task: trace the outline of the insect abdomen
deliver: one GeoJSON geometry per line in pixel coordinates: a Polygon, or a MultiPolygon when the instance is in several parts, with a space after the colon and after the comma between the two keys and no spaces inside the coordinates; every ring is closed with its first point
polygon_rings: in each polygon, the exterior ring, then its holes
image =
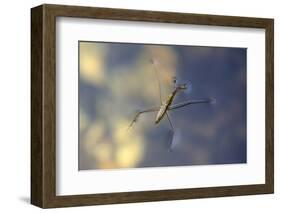
{"type": "Polygon", "coordinates": [[[163,104],[157,114],[155,122],[156,124],[160,122],[160,121],[163,117],[168,107],[167,103],[166,105],[165,103],[164,106],[163,104]]]}
{"type": "Polygon", "coordinates": [[[165,114],[168,109],[168,108],[172,103],[177,91],[176,89],[167,99],[164,104],[160,107],[160,109],[157,114],[155,122],[155,124],[159,123],[165,114]]]}

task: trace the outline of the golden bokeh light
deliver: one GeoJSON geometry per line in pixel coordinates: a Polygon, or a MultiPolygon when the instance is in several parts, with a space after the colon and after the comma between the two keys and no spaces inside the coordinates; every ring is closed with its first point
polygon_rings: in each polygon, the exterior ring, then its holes
{"type": "Polygon", "coordinates": [[[92,154],[94,154],[94,157],[98,160],[99,164],[107,163],[112,162],[112,160],[113,148],[109,142],[104,140],[105,141],[99,141],[99,142],[91,151],[92,154]]]}
{"type": "Polygon", "coordinates": [[[96,154],[91,151],[94,150],[97,143],[103,139],[105,128],[103,123],[98,121],[94,122],[96,123],[91,124],[89,128],[87,130],[83,138],[82,142],[85,149],[90,155],[94,155],[96,154]]]}
{"type": "Polygon", "coordinates": [[[131,141],[128,141],[123,143],[119,146],[118,146],[116,154],[116,161],[119,167],[122,168],[126,168],[135,167],[139,161],[140,161],[143,154],[143,141],[138,139],[139,138],[135,138],[131,141]]]}
{"type": "Polygon", "coordinates": [[[111,129],[112,133],[112,138],[106,135],[106,128],[110,128],[104,126],[102,122],[94,122],[88,129],[82,142],[84,145],[83,147],[90,156],[96,160],[96,166],[103,169],[126,168],[133,167],[137,165],[141,160],[143,155],[143,150],[145,146],[145,142],[142,136],[138,134],[138,131],[130,131],[127,129],[129,121],[124,120],[120,119],[120,123],[117,119],[111,129]],[[111,140],[108,139],[111,138],[111,140]]]}
{"type": "Polygon", "coordinates": [[[105,80],[105,76],[104,63],[103,64],[104,58],[104,53],[105,55],[104,49],[97,47],[91,43],[83,42],[81,43],[80,44],[80,77],[85,81],[96,85],[99,86],[103,85],[103,84],[105,80]]]}

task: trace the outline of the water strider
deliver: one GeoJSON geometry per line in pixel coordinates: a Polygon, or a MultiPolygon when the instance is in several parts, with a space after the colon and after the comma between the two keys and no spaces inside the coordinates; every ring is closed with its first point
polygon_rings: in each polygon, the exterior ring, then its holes
{"type": "Polygon", "coordinates": [[[151,112],[157,112],[155,120],[155,124],[157,124],[166,116],[172,129],[172,133],[174,134],[174,127],[171,119],[169,113],[169,111],[177,109],[188,106],[188,105],[204,103],[210,103],[214,101],[214,99],[209,98],[205,99],[193,100],[189,100],[175,104],[173,104],[174,99],[177,94],[181,91],[188,89],[188,85],[187,84],[183,84],[177,85],[177,82],[175,77],[173,80],[174,88],[170,95],[163,101],[162,99],[161,88],[160,79],[159,81],[157,70],[157,66],[154,60],[151,60],[157,79],[159,92],[160,102],[160,106],[150,108],[142,110],[137,111],[137,112],[134,118],[131,123],[130,122],[129,128],[133,126],[133,124],[137,122],[137,120],[141,114],[151,112]]]}

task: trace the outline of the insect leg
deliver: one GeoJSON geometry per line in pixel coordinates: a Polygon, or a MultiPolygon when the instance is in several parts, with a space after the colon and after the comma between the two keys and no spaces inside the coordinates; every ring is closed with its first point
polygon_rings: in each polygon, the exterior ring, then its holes
{"type": "Polygon", "coordinates": [[[150,108],[145,110],[137,111],[137,112],[134,117],[134,118],[130,124],[127,130],[129,130],[133,125],[133,124],[137,122],[137,120],[141,114],[150,112],[154,112],[159,111],[160,107],[152,107],[154,108],[150,108]]]}
{"type": "Polygon", "coordinates": [[[214,99],[210,99],[209,97],[209,99],[193,100],[191,100],[184,102],[172,105],[168,108],[168,110],[172,110],[184,107],[190,105],[195,104],[206,103],[210,103],[214,101],[214,99]]]}
{"type": "Polygon", "coordinates": [[[174,127],[171,119],[168,112],[165,113],[168,119],[169,123],[171,127],[172,132],[172,136],[170,141],[169,144],[169,151],[172,151],[172,145],[174,134],[174,127]]]}
{"type": "Polygon", "coordinates": [[[173,132],[174,132],[174,128],[170,117],[167,111],[166,113],[166,117],[167,115],[168,120],[173,132]]]}

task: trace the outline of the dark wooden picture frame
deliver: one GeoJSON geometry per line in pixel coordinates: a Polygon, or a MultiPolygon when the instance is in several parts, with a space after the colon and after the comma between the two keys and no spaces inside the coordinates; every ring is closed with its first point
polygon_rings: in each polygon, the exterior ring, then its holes
{"type": "Polygon", "coordinates": [[[176,13],[132,10],[55,5],[42,5],[31,9],[31,203],[37,206],[44,208],[91,205],[122,203],[155,201],[228,196],[260,194],[274,193],[274,19],[240,17],[176,13]],[[265,29],[266,39],[266,59],[266,120],[265,157],[266,155],[265,184],[215,187],[184,189],[113,193],[79,195],[59,196],[56,195],[56,70],[55,66],[56,62],[56,17],[69,17],[102,19],[170,23],[236,27],[259,28],[265,29]]]}

